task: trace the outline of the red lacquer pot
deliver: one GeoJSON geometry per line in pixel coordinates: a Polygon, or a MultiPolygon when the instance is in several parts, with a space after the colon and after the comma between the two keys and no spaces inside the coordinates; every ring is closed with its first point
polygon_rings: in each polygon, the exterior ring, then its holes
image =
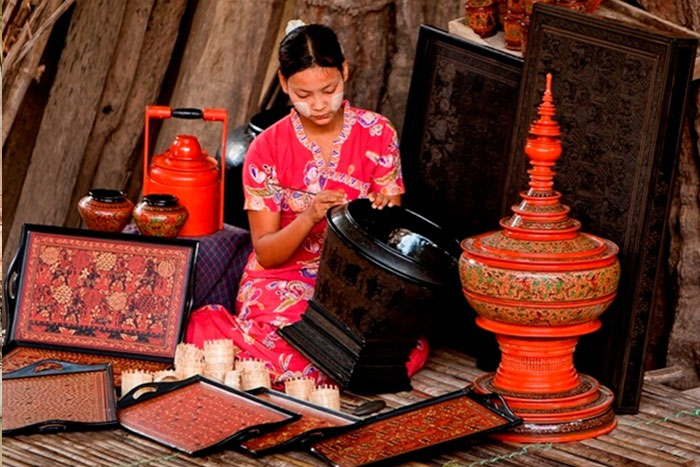
{"type": "Polygon", "coordinates": [[[498,5],[495,0],[467,0],[465,7],[465,14],[469,24],[476,34],[483,38],[488,37],[496,33],[498,18],[498,5]]]}
{"type": "Polygon", "coordinates": [[[152,194],[143,196],[143,201],[136,206],[133,213],[134,220],[141,234],[149,236],[170,237],[176,237],[182,228],[188,217],[188,212],[186,208],[180,204],[175,196],[167,194],[152,194]]]}
{"type": "Polygon", "coordinates": [[[551,75],[548,75],[546,91],[540,109],[540,119],[532,124],[525,151],[531,162],[529,190],[521,192],[522,201],[512,208],[513,216],[500,220],[501,230],[465,239],[462,243],[463,254],[460,259],[460,276],[465,296],[478,315],[477,325],[496,334],[502,356],[497,371],[475,380],[475,390],[484,393],[495,392],[501,394],[524,423],[509,433],[496,435],[503,439],[516,442],[551,442],[574,441],[604,434],[617,426],[612,408],[613,394],[593,378],[577,373],[573,363],[573,352],[580,336],[599,329],[601,324],[598,318],[615,298],[620,272],[617,256],[618,248],[613,242],[580,232],[581,223],[569,217],[569,207],[560,203],[561,194],[554,190],[552,166],[562,153],[559,126],[552,118],[555,113],[551,91],[551,75]]]}
{"type": "Polygon", "coordinates": [[[122,231],[131,218],[132,212],[134,205],[126,196],[124,192],[112,189],[94,189],[89,191],[85,197],[81,198],[78,204],[78,210],[81,217],[89,229],[108,232],[118,232],[122,231]]]}

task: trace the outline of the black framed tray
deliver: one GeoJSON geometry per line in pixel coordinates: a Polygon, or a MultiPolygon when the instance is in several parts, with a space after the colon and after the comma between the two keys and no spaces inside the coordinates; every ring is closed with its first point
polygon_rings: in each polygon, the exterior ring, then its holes
{"type": "Polygon", "coordinates": [[[394,463],[407,456],[421,450],[433,448],[446,443],[513,427],[523,422],[511,412],[502,398],[496,394],[482,395],[475,394],[472,390],[463,389],[368,418],[354,426],[351,430],[343,434],[314,444],[310,449],[314,454],[332,465],[340,467],[350,467],[389,462],[394,463]]]}
{"type": "Polygon", "coordinates": [[[68,431],[104,428],[115,426],[117,422],[115,394],[110,364],[92,365],[81,365],[55,360],[43,360],[17,370],[2,375],[2,404],[3,408],[2,427],[2,436],[40,432],[68,431]]]}
{"type": "Polygon", "coordinates": [[[342,433],[361,420],[360,418],[329,409],[306,401],[295,398],[284,393],[261,387],[247,392],[261,399],[267,401],[301,415],[301,419],[280,427],[270,432],[247,440],[240,444],[242,448],[254,455],[261,456],[269,453],[303,445],[342,433]]]}
{"type": "Polygon", "coordinates": [[[264,433],[300,419],[300,415],[251,395],[197,375],[185,380],[171,383],[148,383],[135,387],[118,401],[118,417],[120,425],[128,430],[193,456],[264,433]]]}
{"type": "Polygon", "coordinates": [[[108,362],[109,356],[170,364],[173,360],[176,346],[181,339],[192,299],[193,277],[198,247],[196,240],[168,239],[47,226],[24,224],[21,245],[9,269],[5,284],[9,320],[8,344],[3,347],[3,355],[10,357],[3,365],[3,371],[10,370],[32,358],[40,358],[43,353],[37,350],[17,351],[26,348],[65,352],[66,359],[71,360],[70,353],[98,355],[93,362],[108,362]]]}

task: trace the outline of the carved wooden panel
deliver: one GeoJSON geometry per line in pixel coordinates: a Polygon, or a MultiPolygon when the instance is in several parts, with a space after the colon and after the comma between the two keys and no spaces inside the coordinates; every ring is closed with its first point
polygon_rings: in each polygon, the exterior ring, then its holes
{"type": "Polygon", "coordinates": [[[563,193],[563,202],[572,207],[572,216],[581,221],[584,231],[610,239],[619,245],[622,274],[617,299],[603,315],[603,330],[582,339],[577,356],[580,370],[592,374],[615,391],[617,411],[634,412],[638,408],[642,379],[644,353],[651,309],[658,288],[659,273],[665,261],[667,225],[681,125],[696,46],[696,40],[677,38],[633,28],[612,21],[539,4],[533,14],[517,119],[516,140],[512,154],[512,169],[506,181],[511,203],[526,185],[526,159],[523,151],[528,129],[543,91],[546,72],[554,74],[553,93],[562,131],[563,154],[557,165],[556,188],[563,193]]]}

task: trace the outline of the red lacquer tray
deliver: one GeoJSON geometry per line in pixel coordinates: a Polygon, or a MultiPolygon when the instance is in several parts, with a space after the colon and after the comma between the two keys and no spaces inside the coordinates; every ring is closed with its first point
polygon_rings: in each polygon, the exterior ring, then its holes
{"type": "Polygon", "coordinates": [[[478,395],[469,390],[460,390],[445,395],[407,406],[366,419],[347,433],[314,444],[311,451],[332,465],[343,467],[353,467],[387,461],[395,462],[404,456],[428,448],[433,448],[441,444],[515,426],[522,422],[509,409],[501,397],[496,395],[478,395]]]}
{"type": "Polygon", "coordinates": [[[80,352],[20,346],[15,346],[2,356],[2,368],[3,374],[16,370],[38,361],[48,359],[65,361],[85,365],[102,364],[108,361],[112,366],[113,379],[116,386],[121,386],[121,373],[125,370],[139,370],[155,372],[167,369],[172,366],[171,363],[112,356],[97,355],[80,352]]]}
{"type": "Polygon", "coordinates": [[[117,425],[115,394],[110,365],[81,365],[55,360],[43,360],[18,370],[4,374],[2,378],[2,404],[3,408],[2,427],[2,436],[36,432],[44,432],[102,428],[117,425]]]}
{"type": "Polygon", "coordinates": [[[282,425],[299,419],[299,415],[248,394],[197,375],[182,381],[171,383],[148,383],[134,388],[119,401],[118,421],[124,428],[190,455],[198,455],[230,443],[243,440],[277,428],[282,425]]]}
{"type": "MultiPolygon", "coordinates": [[[[100,355],[102,362],[108,362],[110,356],[145,361],[172,363],[176,345],[180,342],[187,313],[191,306],[194,269],[198,246],[197,241],[159,238],[24,224],[21,246],[9,270],[5,284],[5,295],[8,299],[9,343],[3,349],[3,354],[8,355],[15,349],[28,347],[100,355]]],[[[30,352],[22,352],[25,361],[30,352]]],[[[125,365],[115,365],[115,371],[125,365]]]]}
{"type": "Polygon", "coordinates": [[[240,444],[242,448],[257,456],[261,456],[271,452],[296,447],[339,434],[348,429],[362,419],[320,406],[295,398],[283,393],[265,388],[257,388],[247,392],[257,397],[301,415],[300,419],[268,433],[255,437],[240,444]]]}

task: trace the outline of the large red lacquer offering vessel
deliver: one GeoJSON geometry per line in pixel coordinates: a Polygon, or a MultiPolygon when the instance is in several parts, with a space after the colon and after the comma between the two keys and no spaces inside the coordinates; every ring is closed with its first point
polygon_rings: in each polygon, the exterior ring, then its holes
{"type": "Polygon", "coordinates": [[[517,442],[558,442],[579,440],[604,434],[615,428],[616,422],[612,407],[613,393],[590,376],[578,374],[573,363],[573,352],[580,336],[598,330],[601,324],[598,318],[615,298],[621,268],[617,259],[618,248],[613,242],[580,232],[580,223],[568,216],[569,207],[560,203],[561,194],[553,189],[553,165],[562,153],[559,126],[552,118],[555,114],[551,90],[551,75],[548,75],[543,101],[539,108],[540,119],[532,123],[525,151],[531,163],[529,189],[521,193],[522,202],[512,208],[513,215],[499,221],[503,229],[463,240],[460,273],[464,295],[478,314],[477,325],[496,334],[502,356],[497,371],[478,378],[474,384],[479,393],[497,392],[525,422],[509,432],[496,435],[500,439],[517,442]]]}

